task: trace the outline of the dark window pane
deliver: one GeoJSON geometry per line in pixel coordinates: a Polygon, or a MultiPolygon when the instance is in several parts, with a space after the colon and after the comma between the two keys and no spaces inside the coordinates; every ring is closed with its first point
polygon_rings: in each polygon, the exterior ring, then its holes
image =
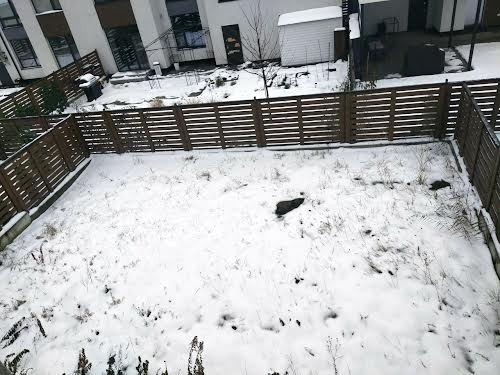
{"type": "Polygon", "coordinates": [[[31,68],[40,66],[38,59],[35,53],[29,40],[27,39],[20,39],[18,40],[10,40],[10,42],[20,63],[23,68],[31,68]]]}
{"type": "Polygon", "coordinates": [[[58,10],[62,10],[59,0],[32,0],[33,5],[37,13],[41,13],[49,11],[58,10]]]}
{"type": "Polygon", "coordinates": [[[66,36],[54,37],[48,38],[50,45],[57,60],[59,65],[61,68],[72,63],[80,57],[74,41],[71,35],[66,36]]]}
{"type": "Polygon", "coordinates": [[[136,25],[133,26],[121,27],[109,29],[106,30],[106,34],[114,57],[119,71],[141,70],[150,68],[139,32],[136,25]]]}
{"type": "Polygon", "coordinates": [[[3,27],[17,26],[21,24],[16,12],[15,9],[10,1],[6,0],[0,0],[0,20],[3,27]]]}
{"type": "Polygon", "coordinates": [[[190,14],[185,14],[171,17],[172,24],[178,48],[201,48],[206,47],[204,35],[202,31],[203,30],[199,13],[192,13],[190,14]]]}

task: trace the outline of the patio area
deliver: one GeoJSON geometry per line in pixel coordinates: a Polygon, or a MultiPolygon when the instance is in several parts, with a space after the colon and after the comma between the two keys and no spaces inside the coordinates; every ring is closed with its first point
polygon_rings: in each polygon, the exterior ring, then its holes
{"type": "MultiPolygon", "coordinates": [[[[445,50],[445,64],[444,73],[455,73],[467,71],[467,63],[468,55],[463,55],[454,48],[448,48],[449,33],[439,33],[432,31],[411,31],[413,32],[389,33],[385,34],[379,37],[376,36],[368,37],[362,42],[366,51],[370,50],[367,46],[376,44],[382,50],[378,53],[365,54],[368,56],[363,61],[361,70],[364,79],[374,78],[375,79],[394,78],[405,77],[404,71],[405,59],[406,54],[411,48],[428,44],[433,44],[445,50]]],[[[481,43],[496,42],[500,41],[500,28],[478,33],[476,43],[481,43]]],[[[472,34],[470,30],[453,33],[453,46],[457,46],[471,43],[472,34]]]]}

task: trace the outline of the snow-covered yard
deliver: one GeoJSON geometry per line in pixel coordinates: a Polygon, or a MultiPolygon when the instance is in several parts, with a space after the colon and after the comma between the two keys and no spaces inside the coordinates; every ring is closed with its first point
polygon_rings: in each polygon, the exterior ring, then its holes
{"type": "Polygon", "coordinates": [[[150,361],[150,374],[167,365],[170,374],[186,374],[190,343],[195,335],[204,342],[203,359],[206,374],[421,374],[497,374],[500,364],[500,287],[492,267],[489,252],[470,220],[478,201],[464,175],[458,172],[448,144],[431,144],[415,146],[391,146],[379,148],[302,151],[206,152],[93,156],[92,164],[71,189],[0,256],[0,338],[22,317],[20,336],[9,345],[10,337],[1,343],[0,359],[29,348],[21,364],[33,374],[70,374],[76,367],[78,353],[83,347],[93,365],[90,374],[104,374],[107,360],[114,355],[117,368],[126,368],[126,374],[135,374],[139,356],[150,361]],[[273,212],[278,200],[304,197],[303,205],[279,219],[273,212]],[[430,191],[430,183],[443,179],[452,186],[430,191]],[[47,336],[42,335],[37,318],[47,336]]]}
{"type": "MultiPolygon", "coordinates": [[[[115,85],[107,84],[103,91],[103,96],[89,104],[84,97],[74,103],[65,111],[69,113],[80,111],[95,111],[134,108],[148,108],[154,106],[170,106],[176,104],[192,104],[253,99],[265,97],[262,79],[255,74],[256,70],[240,68],[236,70],[220,67],[215,69],[188,73],[172,73],[161,78],[156,86],[152,87],[150,82],[135,82],[115,85]],[[219,86],[214,83],[218,77],[227,78],[225,82],[219,86]]],[[[336,91],[341,91],[347,76],[347,66],[345,62],[339,61],[335,63],[325,63],[294,68],[279,67],[269,91],[271,97],[277,97],[312,94],[336,91]]],[[[414,77],[397,77],[379,80],[375,83],[378,88],[430,83],[442,83],[447,79],[451,81],[473,80],[500,77],[500,70],[497,65],[500,60],[500,43],[484,43],[476,45],[473,64],[474,70],[467,72],[460,72],[462,63],[451,54],[447,54],[446,73],[442,74],[414,77]]],[[[458,51],[467,59],[469,46],[458,46],[458,51]]]]}
{"type": "MultiPolygon", "coordinates": [[[[237,100],[242,100],[265,97],[265,93],[262,80],[257,74],[259,70],[251,69],[242,69],[234,70],[222,67],[213,70],[201,71],[197,73],[171,73],[159,79],[159,85],[152,88],[150,82],[134,82],[115,85],[107,84],[103,91],[103,96],[91,103],[87,103],[85,98],[74,103],[65,112],[107,110],[127,108],[148,108],[152,106],[170,106],[176,104],[193,104],[237,100]],[[223,80],[219,85],[215,83],[218,76],[223,80]],[[190,96],[201,92],[198,96],[190,96]]],[[[347,63],[339,61],[335,63],[325,63],[294,68],[280,67],[272,70],[276,75],[269,90],[270,96],[274,97],[300,95],[337,91],[347,76],[347,63]]]]}

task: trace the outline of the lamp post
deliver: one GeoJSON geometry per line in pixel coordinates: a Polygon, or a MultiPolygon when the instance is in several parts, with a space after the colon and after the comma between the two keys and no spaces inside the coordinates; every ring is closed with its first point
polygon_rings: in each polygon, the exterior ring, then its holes
{"type": "Polygon", "coordinates": [[[468,67],[467,67],[469,71],[472,70],[472,63],[474,51],[477,35],[477,33],[479,29],[479,23],[481,12],[482,5],[483,1],[482,0],[478,0],[474,27],[471,41],[470,54],[469,53],[468,67]]]}
{"type": "Polygon", "coordinates": [[[454,2],[452,14],[450,29],[448,45],[448,48],[452,48],[453,44],[453,35],[455,22],[457,6],[458,0],[454,0],[454,2]]]}

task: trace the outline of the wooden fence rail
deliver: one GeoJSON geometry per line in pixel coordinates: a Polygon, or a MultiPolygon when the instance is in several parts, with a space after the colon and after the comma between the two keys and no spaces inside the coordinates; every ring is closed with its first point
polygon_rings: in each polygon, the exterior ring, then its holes
{"type": "MultiPolygon", "coordinates": [[[[393,140],[417,137],[443,137],[454,133],[457,121],[462,91],[461,84],[447,83],[422,85],[343,93],[334,93],[266,99],[248,100],[155,108],[75,113],[74,120],[92,153],[146,152],[195,149],[316,144],[378,140],[393,140]]],[[[61,115],[0,120],[0,157],[8,157],[25,143],[27,135],[36,136],[61,119],[61,115]]],[[[469,89],[477,104],[492,127],[500,127],[499,113],[500,103],[500,80],[471,81],[469,89]]]]}
{"type": "Polygon", "coordinates": [[[481,109],[470,88],[464,83],[461,91],[459,111],[457,117],[456,131],[455,135],[460,153],[463,159],[470,177],[470,181],[475,187],[485,208],[490,214],[497,231],[497,236],[500,236],[500,181],[499,177],[500,169],[500,143],[497,136],[491,119],[494,114],[490,112],[485,114],[481,109]],[[489,120],[485,117],[489,115],[489,120]]]}
{"type": "Polygon", "coordinates": [[[14,153],[0,165],[0,227],[2,227],[18,213],[29,210],[37,206],[53,192],[58,186],[83,160],[89,156],[89,151],[78,128],[73,120],[73,116],[67,116],[35,139],[14,153]]]}
{"type": "Polygon", "coordinates": [[[42,95],[42,87],[48,83],[55,83],[64,93],[68,101],[74,100],[84,93],[75,82],[75,79],[84,74],[91,72],[95,75],[102,76],[105,74],[99,57],[96,51],[93,52],[58,70],[46,77],[23,89],[12,94],[0,101],[0,117],[7,118],[11,118],[16,117],[16,110],[31,108],[38,114],[42,114],[44,106],[44,98],[42,95]]]}

